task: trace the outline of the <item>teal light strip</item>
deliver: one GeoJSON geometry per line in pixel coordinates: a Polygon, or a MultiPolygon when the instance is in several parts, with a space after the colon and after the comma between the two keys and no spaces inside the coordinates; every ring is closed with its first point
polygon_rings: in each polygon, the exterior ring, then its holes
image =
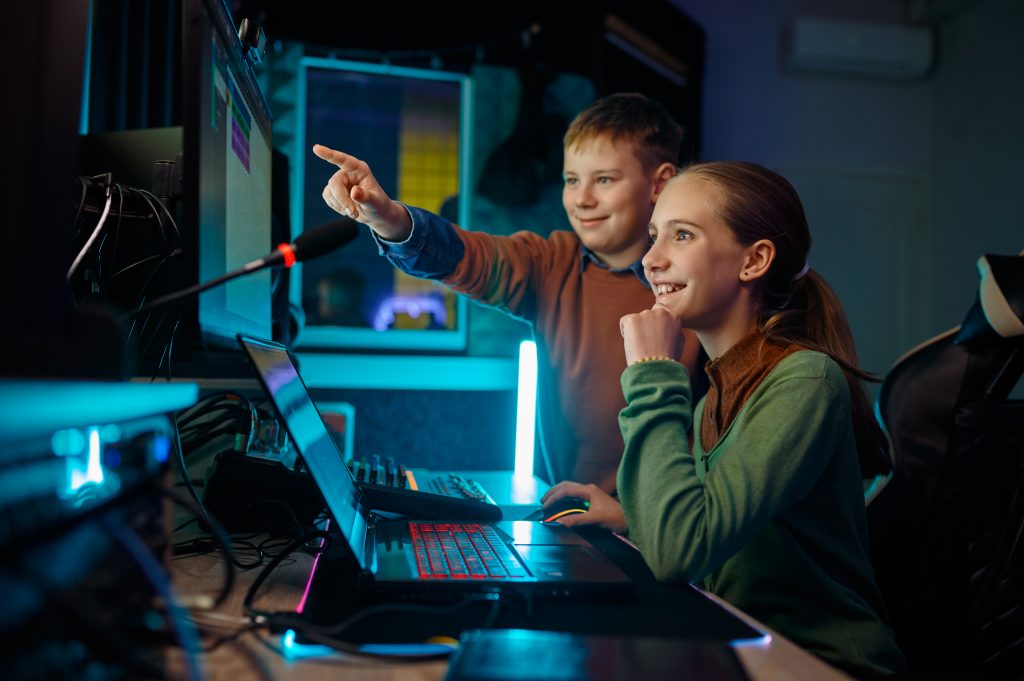
{"type": "Polygon", "coordinates": [[[80,101],[79,135],[89,135],[89,115],[90,101],[93,23],[93,2],[89,0],[86,41],[83,63],[83,74],[82,89],[80,101]]]}
{"type": "Polygon", "coordinates": [[[532,476],[534,468],[535,426],[537,382],[537,362],[536,343],[531,340],[525,340],[520,343],[518,373],[516,435],[514,473],[515,477],[532,476]]]}
{"type": "Polygon", "coordinates": [[[463,82],[469,78],[466,74],[410,67],[397,66],[386,64],[352,61],[338,59],[317,57],[302,57],[302,63],[309,67],[351,71],[390,76],[418,79],[457,82],[463,82]]]}
{"type": "Polygon", "coordinates": [[[517,366],[514,360],[501,358],[369,355],[297,353],[303,379],[310,388],[342,388],[420,390],[517,390],[517,366]]]}
{"type": "MultiPolygon", "coordinates": [[[[305,204],[304,200],[305,186],[305,167],[307,156],[312,154],[311,144],[307,146],[306,131],[307,109],[307,85],[308,69],[304,58],[299,60],[297,76],[297,90],[294,113],[295,119],[292,146],[292,154],[289,160],[289,167],[291,174],[290,199],[292,239],[296,238],[303,229],[305,204]]],[[[291,269],[289,295],[290,301],[300,308],[302,307],[302,264],[298,263],[291,269]]],[[[289,276],[286,270],[285,276],[289,276]]]]}
{"type": "Polygon", "coordinates": [[[371,348],[377,350],[460,350],[464,347],[467,322],[465,315],[465,299],[460,295],[457,300],[459,304],[460,328],[456,331],[404,329],[391,329],[384,331],[354,327],[308,326],[304,329],[300,341],[300,347],[340,348],[344,347],[371,348]]]}
{"type": "Polygon", "coordinates": [[[174,411],[192,405],[198,397],[198,386],[193,383],[175,383],[163,384],[86,381],[38,380],[0,380],[0,444],[38,436],[50,437],[55,430],[123,421],[174,411]]]}

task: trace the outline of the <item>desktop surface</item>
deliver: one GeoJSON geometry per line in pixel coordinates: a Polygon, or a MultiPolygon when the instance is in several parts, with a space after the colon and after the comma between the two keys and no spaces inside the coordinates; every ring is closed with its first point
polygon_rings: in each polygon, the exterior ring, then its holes
{"type": "MultiPolygon", "coordinates": [[[[655,583],[636,552],[620,540],[606,534],[589,539],[603,550],[609,541],[609,554],[632,576],[637,575],[636,602],[608,600],[585,603],[536,603],[535,630],[544,627],[580,636],[640,637],[672,640],[684,647],[688,641],[719,647],[722,638],[754,632],[758,638],[730,645],[751,680],[788,679],[792,681],[851,681],[849,677],[714,596],[686,585],[670,586],[655,583]],[[749,627],[744,631],[733,629],[736,621],[749,627]]],[[[243,599],[260,570],[241,572],[227,601],[213,612],[196,611],[197,620],[215,628],[209,635],[230,637],[230,642],[200,656],[204,672],[210,680],[248,678],[257,672],[261,678],[314,680],[339,678],[381,681],[440,681],[451,672],[448,658],[427,660],[375,659],[333,651],[321,645],[305,646],[291,633],[269,633],[256,628],[244,633],[243,599]]],[[[319,579],[310,592],[310,576],[319,572],[318,563],[331,558],[298,551],[268,574],[253,604],[262,610],[280,612],[302,612],[324,624],[336,624],[359,605],[345,584],[319,579]],[[323,602],[324,587],[333,587],[334,602],[323,602]]],[[[224,580],[224,558],[217,553],[174,558],[171,566],[179,596],[187,598],[216,592],[224,580]]],[[[462,612],[424,618],[410,625],[431,636],[474,630],[494,605],[482,603],[462,612]]],[[[343,634],[357,641],[404,640],[388,629],[399,617],[382,614],[364,619],[343,634]]],[[[507,602],[490,627],[522,630],[522,613],[513,602],[507,602]]],[[[179,647],[168,650],[169,678],[181,678],[185,659],[179,647]]]]}
{"type": "Polygon", "coordinates": [[[616,636],[585,636],[560,632],[520,630],[474,630],[461,637],[459,648],[453,656],[445,681],[531,681],[535,679],[556,679],[560,681],[678,681],[682,679],[698,679],[702,681],[744,681],[749,680],[732,647],[712,641],[658,637],[616,636]]]}

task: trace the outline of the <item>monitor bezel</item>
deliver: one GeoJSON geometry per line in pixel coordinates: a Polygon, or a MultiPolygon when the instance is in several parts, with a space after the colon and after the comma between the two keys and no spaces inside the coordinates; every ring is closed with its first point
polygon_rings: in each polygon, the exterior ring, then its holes
{"type": "MultiPolygon", "coordinates": [[[[234,30],[232,15],[224,0],[185,0],[182,12],[182,140],[183,152],[181,222],[183,249],[195,256],[184,258],[183,273],[186,282],[199,282],[202,275],[202,258],[207,257],[201,246],[202,212],[202,168],[201,159],[202,127],[206,118],[202,107],[205,76],[201,70],[209,66],[209,42],[214,31],[226,49],[225,55],[236,78],[236,83],[252,112],[252,120],[268,141],[268,151],[272,146],[272,118],[269,106],[260,88],[253,69],[245,58],[242,44],[234,30]]],[[[246,324],[246,328],[235,328],[225,324],[212,324],[204,319],[200,306],[206,296],[223,295],[223,292],[212,292],[185,302],[182,309],[186,340],[193,346],[237,351],[236,333],[270,337],[272,333],[271,297],[272,289],[269,276],[265,276],[267,318],[263,320],[237,318],[231,321],[246,324]]],[[[266,253],[273,247],[269,237],[271,228],[268,214],[266,253]]],[[[271,176],[267,175],[267,193],[271,192],[271,176]]],[[[217,314],[230,312],[225,305],[217,314]]]]}
{"type": "MultiPolygon", "coordinates": [[[[293,165],[291,215],[293,228],[300,230],[305,218],[305,156],[314,141],[306,136],[306,97],[308,73],[311,69],[325,69],[381,76],[448,82],[457,85],[460,92],[459,115],[459,193],[466,199],[459,202],[458,224],[471,229],[473,135],[472,124],[473,79],[469,74],[321,57],[306,56],[299,60],[297,77],[299,90],[294,146],[295,158],[303,159],[293,165]]],[[[448,330],[391,329],[384,331],[358,327],[306,325],[297,346],[301,349],[329,349],[347,351],[358,349],[370,349],[376,351],[466,351],[468,336],[468,306],[466,296],[456,295],[454,303],[458,322],[456,328],[448,330]]],[[[300,263],[294,269],[290,296],[292,304],[302,308],[303,267],[300,263]]]]}

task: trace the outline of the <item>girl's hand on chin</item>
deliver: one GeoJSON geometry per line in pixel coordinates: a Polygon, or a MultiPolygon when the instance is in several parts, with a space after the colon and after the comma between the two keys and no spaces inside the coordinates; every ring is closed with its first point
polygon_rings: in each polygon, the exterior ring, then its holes
{"type": "Polygon", "coordinates": [[[652,309],[626,315],[620,319],[620,331],[623,337],[627,366],[641,359],[658,358],[678,359],[681,355],[685,341],[680,320],[664,307],[656,305],[652,309]]]}

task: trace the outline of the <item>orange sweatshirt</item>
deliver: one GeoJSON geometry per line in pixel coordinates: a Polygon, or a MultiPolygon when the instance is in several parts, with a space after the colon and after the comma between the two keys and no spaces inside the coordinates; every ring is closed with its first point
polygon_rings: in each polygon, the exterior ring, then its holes
{"type": "Polygon", "coordinates": [[[615,477],[624,446],[617,422],[618,412],[626,405],[618,381],[626,365],[619,320],[623,315],[647,309],[653,304],[653,294],[632,270],[613,272],[589,262],[581,268],[581,244],[575,233],[559,229],[546,238],[526,231],[501,239],[484,233],[457,230],[467,250],[453,273],[442,281],[449,286],[533,324],[538,349],[540,422],[542,436],[556,481],[564,479],[596,484],[606,491],[615,490],[615,477]]]}
{"type": "MultiPolygon", "coordinates": [[[[613,491],[624,444],[618,425],[618,412],[626,405],[618,382],[626,364],[618,320],[624,315],[651,308],[654,295],[633,270],[611,271],[589,261],[582,266],[581,243],[573,231],[556,230],[546,238],[528,231],[506,236],[494,236],[483,232],[463,230],[424,210],[409,207],[414,223],[413,235],[400,245],[377,240],[391,261],[406,273],[439,279],[450,288],[532,324],[538,348],[538,389],[540,434],[555,478],[551,483],[566,479],[596,484],[606,491],[613,491]]],[[[697,351],[695,338],[685,349],[691,371],[697,351]]]]}

